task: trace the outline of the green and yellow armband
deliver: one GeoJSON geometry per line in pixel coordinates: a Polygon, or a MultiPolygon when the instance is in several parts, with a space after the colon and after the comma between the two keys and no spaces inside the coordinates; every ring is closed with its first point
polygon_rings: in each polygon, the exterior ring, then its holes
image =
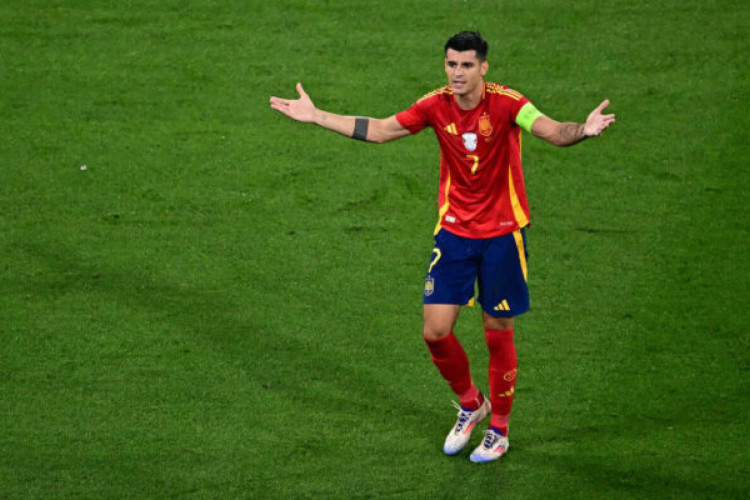
{"type": "Polygon", "coordinates": [[[519,111],[517,115],[515,120],[518,125],[525,130],[531,134],[531,128],[535,120],[543,114],[530,102],[527,102],[519,111]]]}

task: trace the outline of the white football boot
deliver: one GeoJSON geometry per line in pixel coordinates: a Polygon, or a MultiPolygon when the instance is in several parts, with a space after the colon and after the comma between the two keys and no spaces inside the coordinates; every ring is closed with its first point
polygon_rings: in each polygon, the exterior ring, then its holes
{"type": "Polygon", "coordinates": [[[488,416],[491,411],[491,403],[487,397],[477,410],[473,411],[465,409],[458,404],[454,402],[454,406],[458,409],[458,419],[446,438],[444,445],[444,453],[448,455],[454,455],[458,453],[467,445],[474,427],[488,416]]]}
{"type": "Polygon", "coordinates": [[[485,438],[482,444],[475,449],[470,456],[470,461],[477,463],[483,463],[493,461],[498,459],[506,453],[509,447],[509,439],[492,429],[488,429],[485,434],[485,438]]]}

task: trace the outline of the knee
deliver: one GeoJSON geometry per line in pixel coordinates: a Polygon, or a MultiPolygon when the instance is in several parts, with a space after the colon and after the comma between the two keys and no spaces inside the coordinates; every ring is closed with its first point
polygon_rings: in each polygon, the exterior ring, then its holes
{"type": "Polygon", "coordinates": [[[451,328],[442,326],[436,326],[425,323],[423,330],[423,340],[427,342],[433,342],[438,341],[448,336],[451,332],[451,328]]]}
{"type": "Polygon", "coordinates": [[[490,315],[485,312],[483,315],[483,322],[485,329],[494,330],[514,330],[514,317],[494,317],[490,315]]]}
{"type": "Polygon", "coordinates": [[[450,335],[459,313],[460,307],[456,305],[432,304],[433,305],[426,304],[424,307],[424,318],[423,339],[428,342],[437,341],[450,335]]]}

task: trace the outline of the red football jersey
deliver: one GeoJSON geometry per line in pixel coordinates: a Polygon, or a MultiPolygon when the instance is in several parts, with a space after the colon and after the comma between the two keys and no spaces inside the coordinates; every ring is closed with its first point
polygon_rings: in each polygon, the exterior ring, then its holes
{"type": "Polygon", "coordinates": [[[455,102],[450,85],[427,94],[408,109],[395,115],[400,124],[414,134],[429,126],[434,129],[441,148],[438,204],[440,217],[435,233],[442,227],[456,235],[469,238],[487,238],[505,235],[529,225],[529,213],[521,162],[521,130],[515,120],[520,109],[529,101],[522,95],[504,86],[486,81],[481,102],[475,109],[464,111],[455,102]]]}

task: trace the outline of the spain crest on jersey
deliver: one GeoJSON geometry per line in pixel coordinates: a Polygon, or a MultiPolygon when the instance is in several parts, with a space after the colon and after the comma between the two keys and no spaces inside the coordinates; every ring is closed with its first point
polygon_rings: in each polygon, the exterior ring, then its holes
{"type": "Polygon", "coordinates": [[[480,115],[478,122],[478,128],[479,132],[482,136],[487,137],[492,134],[493,130],[491,123],[490,117],[487,113],[480,115]]]}

